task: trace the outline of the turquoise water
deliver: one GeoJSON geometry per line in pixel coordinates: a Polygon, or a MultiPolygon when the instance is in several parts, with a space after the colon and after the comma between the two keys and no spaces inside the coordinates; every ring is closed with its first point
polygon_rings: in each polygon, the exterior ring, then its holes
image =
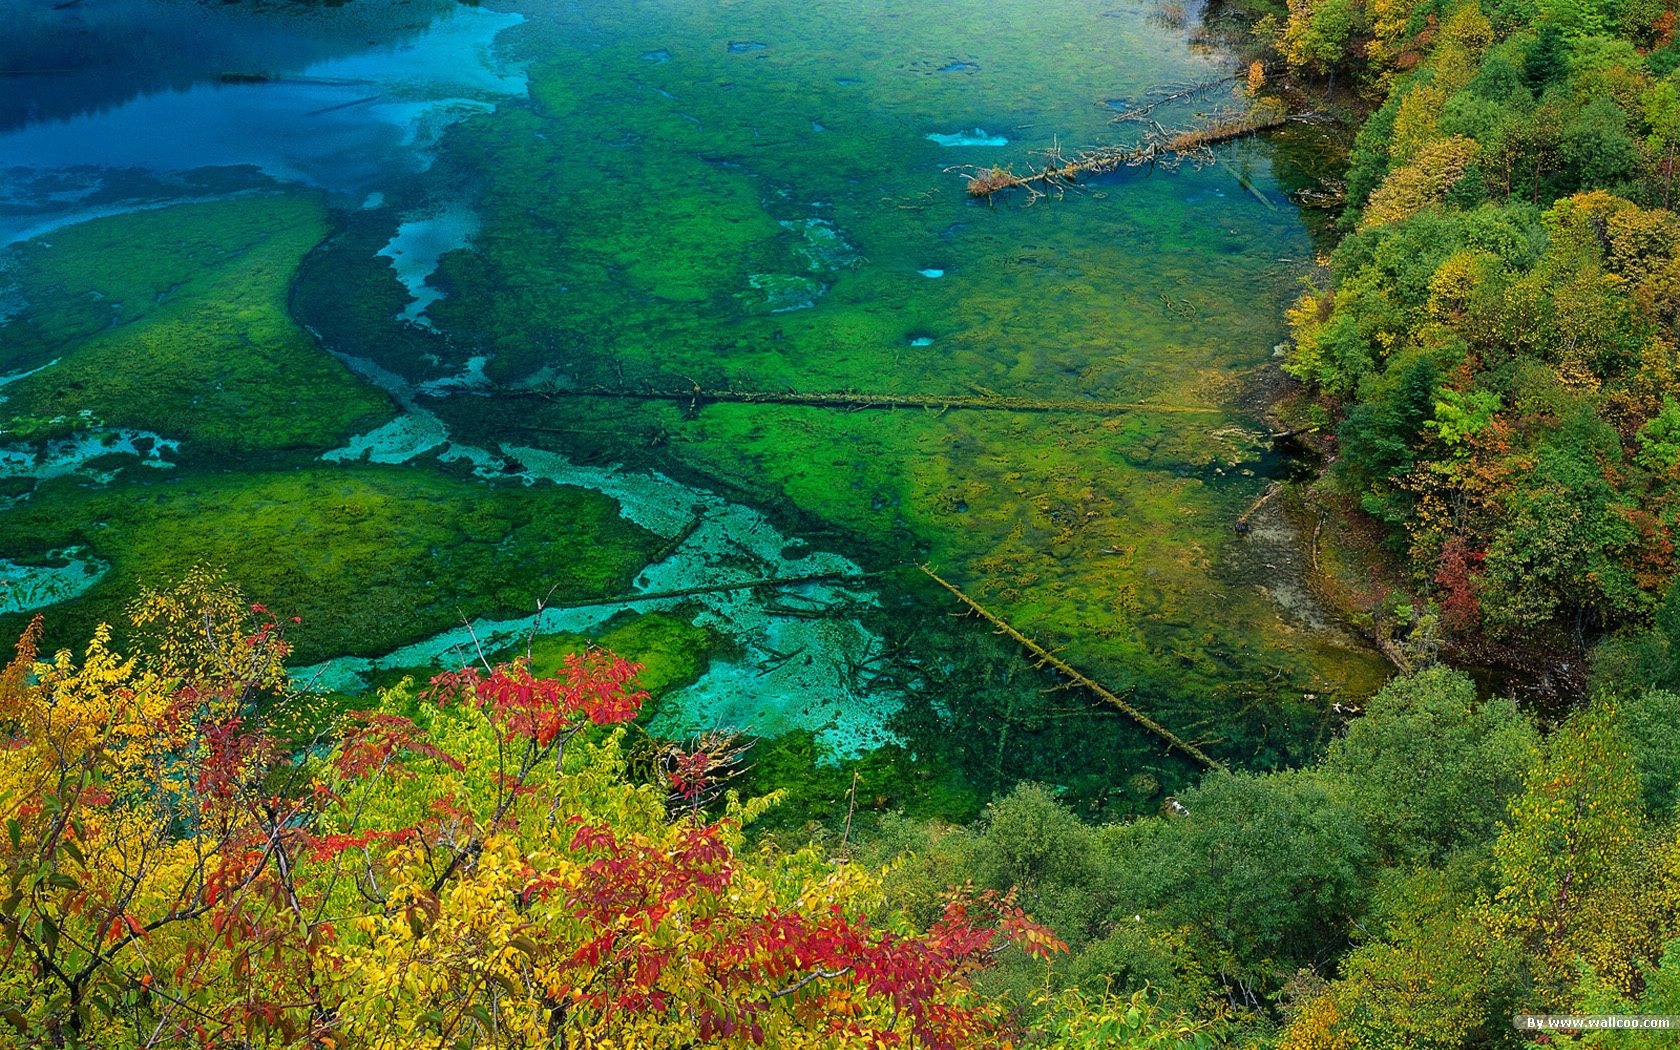
{"type": "MultiPolygon", "coordinates": [[[[354,484],[424,489],[444,533],[384,517],[372,495],[345,496],[375,524],[345,532],[328,581],[285,571],[296,530],[276,505],[262,581],[274,608],[377,588],[387,609],[435,609],[459,591],[463,613],[504,643],[530,630],[597,633],[637,612],[670,611],[718,639],[705,673],[660,702],[655,728],[673,735],[723,723],[768,736],[806,732],[842,761],[880,747],[986,791],[1022,776],[1058,782],[1102,813],[1151,804],[1112,787],[1146,771],[1168,790],[1191,770],[1120,716],[1042,677],[914,569],[925,562],[1029,635],[1229,762],[1265,765],[1303,758],[1330,727],[1329,703],[1374,688],[1381,664],[1317,613],[1276,552],[1296,542],[1283,524],[1268,546],[1236,538],[1230,523],[1285,471],[1242,397],[1271,367],[1282,310],[1311,261],[1311,241],[1274,175],[1272,146],[1249,140],[1174,171],[1123,170],[1057,200],[970,200],[962,172],[1135,139],[1139,125],[1111,124],[1118,103],[1229,73],[1232,60],[1146,2],[963,4],[576,2],[437,7],[389,24],[373,5],[195,15],[226,49],[183,58],[168,86],[91,77],[76,95],[105,94],[0,132],[0,231],[21,242],[10,250],[0,375],[47,367],[7,388],[16,469],[0,468],[14,524],[0,523],[0,559],[49,566],[48,550],[83,551],[85,594],[48,607],[73,621],[116,608],[123,588],[203,550],[237,551],[240,524],[202,502],[243,476],[265,492],[359,462],[354,484]],[[544,547],[493,592],[424,569],[456,548],[489,565],[510,542],[468,521],[474,485],[606,494],[623,514],[615,540],[544,547]],[[1128,412],[848,411],[803,405],[627,399],[616,394],[692,390],[985,396],[1143,404],[1128,412]],[[532,615],[547,588],[569,580],[624,601],[532,615]],[[859,578],[638,600],[627,597],[814,574],[859,578]],[[251,426],[234,435],[193,415],[242,391],[251,426]],[[179,411],[142,412],[148,382],[166,383],[179,411]],[[91,435],[110,454],[70,463],[64,450],[91,435]],[[164,525],[203,505],[203,540],[164,525]],[[218,341],[183,360],[181,333],[210,330],[218,341]],[[417,577],[375,578],[394,548],[417,577]],[[284,210],[290,255],[264,232],[284,210]],[[123,435],[145,432],[147,449],[123,451],[123,435]],[[254,362],[240,346],[282,347],[254,362]]],[[[463,644],[458,623],[419,612],[375,622],[360,644],[310,642],[308,675],[345,689],[463,644]]],[[[1154,115],[1170,127],[1248,102],[1224,87],[1154,115]]],[[[170,20],[180,5],[133,3],[130,17],[170,20]]],[[[290,513],[335,513],[310,486],[290,513]]]]}
{"type": "MultiPolygon", "coordinates": [[[[20,63],[81,62],[62,74],[10,79],[33,98],[0,127],[0,169],[6,172],[4,198],[0,198],[0,239],[20,240],[88,215],[280,182],[319,186],[343,200],[360,200],[396,177],[425,171],[441,134],[459,120],[493,111],[495,102],[524,95],[525,77],[490,54],[496,34],[524,20],[518,13],[433,3],[425,17],[390,15],[388,21],[356,6],[324,16],[297,13],[266,16],[193,4],[130,3],[111,11],[100,5],[91,12],[110,37],[104,46],[121,50],[133,34],[151,42],[163,35],[161,66],[111,83],[100,53],[17,59],[20,63]],[[96,92],[102,83],[108,93],[85,101],[81,112],[53,114],[60,96],[96,92]],[[370,48],[362,34],[391,38],[370,48]],[[273,78],[242,83],[226,75],[273,78]]],[[[56,39],[78,32],[79,10],[62,13],[56,39]]]]}

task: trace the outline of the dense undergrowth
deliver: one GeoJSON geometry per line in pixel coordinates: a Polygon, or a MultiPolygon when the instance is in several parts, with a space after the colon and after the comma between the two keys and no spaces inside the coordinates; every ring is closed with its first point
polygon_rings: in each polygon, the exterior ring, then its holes
{"type": "MultiPolygon", "coordinates": [[[[925,916],[934,902],[925,889],[960,875],[984,886],[1017,886],[1020,902],[1070,943],[1070,952],[1056,961],[1054,981],[1085,989],[1152,990],[1168,1009],[1226,1018],[1235,1044],[1292,1047],[1467,1047],[1528,1045],[1509,1020],[1513,1013],[1669,1013],[1676,977],[1668,949],[1680,936],[1674,796],[1680,754],[1667,737],[1680,711],[1680,694],[1658,690],[1602,697],[1547,734],[1508,700],[1480,700],[1469,678],[1439,667],[1397,680],[1375,697],[1319,763],[1286,773],[1213,775],[1167,804],[1160,816],[1094,827],[1082,822],[1047,789],[1026,785],[992,804],[981,821],[967,829],[890,820],[869,847],[875,856],[911,855],[887,881],[888,890],[925,916]]],[[[1043,978],[1007,965],[984,979],[990,987],[1018,996],[1043,978]]],[[[1584,1045],[1641,1046],[1651,1035],[1599,1034],[1584,1045]]]]}

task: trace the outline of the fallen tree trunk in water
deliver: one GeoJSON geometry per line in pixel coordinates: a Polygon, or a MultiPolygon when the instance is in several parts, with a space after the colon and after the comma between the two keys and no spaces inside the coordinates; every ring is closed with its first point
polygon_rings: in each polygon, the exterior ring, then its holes
{"type": "Polygon", "coordinates": [[[1148,95],[1151,99],[1148,103],[1133,107],[1129,105],[1112,118],[1109,123],[1121,123],[1148,119],[1151,113],[1158,107],[1187,100],[1221,86],[1232,83],[1246,75],[1245,71],[1175,89],[1162,88],[1151,91],[1148,95]]]}
{"type": "Polygon", "coordinates": [[[790,577],[772,577],[654,592],[647,592],[545,605],[544,610],[566,610],[621,605],[759,588],[775,588],[817,583],[836,583],[859,582],[887,575],[892,570],[879,570],[871,572],[829,572],[790,577]]]}
{"type": "Polygon", "coordinates": [[[1211,157],[1210,147],[1282,125],[1289,119],[1283,109],[1259,104],[1242,114],[1219,116],[1202,126],[1172,133],[1160,127],[1137,146],[1098,147],[1066,160],[1056,148],[1050,152],[1047,166],[1017,175],[1010,168],[996,167],[959,172],[968,181],[967,192],[972,197],[989,199],[999,193],[1018,188],[1028,191],[1034,198],[1064,191],[1083,178],[1112,172],[1121,168],[1176,161],[1201,154],[1211,157]]]}
{"type": "Polygon", "coordinates": [[[1022,645],[1037,659],[1039,668],[1047,664],[1090,691],[1175,748],[1210,769],[1223,770],[1224,766],[1195,745],[1185,741],[1116,694],[1066,663],[1049,650],[1025,635],[969,597],[964,592],[923,565],[918,566],[923,573],[955,596],[969,609],[993,625],[1001,633],[1022,645]]]}
{"type": "Polygon", "coordinates": [[[1282,483],[1274,480],[1269,483],[1264,491],[1234,523],[1235,531],[1240,535],[1246,535],[1251,531],[1250,518],[1284,490],[1282,483]]]}
{"type": "Polygon", "coordinates": [[[909,408],[943,411],[954,409],[1113,415],[1136,412],[1219,415],[1222,410],[1210,407],[1091,401],[1075,399],[1043,399],[1009,396],[988,392],[970,395],[889,394],[851,391],[823,392],[713,390],[696,387],[688,390],[630,390],[599,388],[560,389],[540,391],[501,391],[505,395],[537,396],[551,400],[587,398],[670,401],[689,404],[692,413],[705,403],[773,404],[809,406],[849,411],[909,408]]]}

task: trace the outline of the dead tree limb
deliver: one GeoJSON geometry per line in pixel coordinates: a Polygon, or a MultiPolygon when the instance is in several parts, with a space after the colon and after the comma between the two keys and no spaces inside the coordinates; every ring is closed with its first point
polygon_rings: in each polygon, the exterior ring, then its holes
{"type": "Polygon", "coordinates": [[[814,583],[842,583],[865,580],[886,575],[886,571],[870,572],[831,572],[792,577],[765,578],[729,583],[699,586],[674,590],[628,594],[608,598],[549,604],[544,607],[545,611],[563,610],[618,605],[628,605],[646,601],[663,600],[763,587],[774,588],[814,583]]]}
{"type": "Polygon", "coordinates": [[[1068,160],[1057,145],[1047,152],[1044,166],[1017,175],[1011,167],[971,168],[950,168],[967,180],[967,192],[971,197],[990,199],[999,193],[1014,189],[1026,190],[1034,200],[1045,195],[1061,195],[1084,179],[1112,172],[1124,167],[1178,163],[1187,159],[1200,163],[1212,158],[1211,147],[1284,124],[1290,118],[1279,107],[1258,105],[1240,114],[1219,114],[1200,126],[1173,132],[1156,125],[1139,145],[1090,148],[1068,160]]]}
{"type": "Polygon", "coordinates": [[[1037,659],[1037,666],[1050,666],[1087,689],[1175,748],[1210,769],[1221,770],[1225,767],[1196,746],[1184,740],[1113,692],[1069,665],[1043,646],[1020,632],[968,596],[964,592],[923,565],[919,567],[924,574],[951,593],[970,610],[994,626],[998,631],[1021,645],[1037,659]]]}
{"type": "Polygon", "coordinates": [[[1248,74],[1244,71],[1213,80],[1200,83],[1162,95],[1145,105],[1135,108],[1128,108],[1110,119],[1110,123],[1120,123],[1145,119],[1157,107],[1189,99],[1223,85],[1229,84],[1248,74]]]}
{"type": "Polygon", "coordinates": [[[1285,490],[1282,483],[1276,480],[1269,482],[1262,494],[1251,504],[1247,510],[1236,519],[1234,526],[1238,534],[1248,534],[1251,530],[1251,518],[1269,502],[1285,490]]]}

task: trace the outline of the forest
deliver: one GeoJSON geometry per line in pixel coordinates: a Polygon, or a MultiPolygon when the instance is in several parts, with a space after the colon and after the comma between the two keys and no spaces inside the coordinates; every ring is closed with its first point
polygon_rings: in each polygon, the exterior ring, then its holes
{"type": "MultiPolygon", "coordinates": [[[[1507,699],[1481,699],[1469,678],[1440,666],[1393,680],[1316,764],[1284,772],[1211,774],[1150,818],[1092,826],[1040,785],[1019,785],[968,827],[854,810],[832,834],[754,831],[786,794],[737,791],[743,743],[727,734],[663,743],[638,730],[640,666],[599,648],[480,664],[400,683],[346,707],[294,688],[284,670],[288,623],[210,573],[134,601],[123,651],[102,628],[79,656],[38,654],[33,626],[0,679],[0,803],[3,807],[0,1012],[9,1042],[61,1046],[616,1046],[1467,1047],[1523,1044],[1513,1012],[1668,1013],[1680,1008],[1679,692],[1608,690],[1546,731],[1507,699]]],[[[1661,1046],[1662,1033],[1596,1033],[1584,1045],[1661,1046]]],[[[1680,609],[1669,607],[1649,645],[1680,650],[1680,609]]]]}
{"type": "MultiPolygon", "coordinates": [[[[1329,76],[1340,68],[1369,79],[1382,102],[1361,126],[1350,157],[1339,245],[1290,313],[1294,342],[1286,367],[1319,395],[1322,422],[1335,425],[1333,488],[1384,527],[1393,562],[1409,567],[1387,612],[1388,629],[1421,652],[1446,644],[1459,658],[1521,661],[1521,652],[1569,652],[1576,659],[1550,661],[1578,691],[1585,683],[1586,648],[1606,635],[1647,625],[1673,579],[1680,413],[1676,393],[1676,324],[1680,317],[1680,226],[1670,208],[1680,122],[1674,12],[1659,5],[1373,5],[1293,4],[1279,44],[1291,64],[1329,76]]],[[[1641,682],[1661,680],[1661,666],[1643,664],[1643,642],[1625,636],[1615,641],[1616,663],[1641,682]]]]}
{"type": "MultiPolygon", "coordinates": [[[[1516,1029],[1513,1014],[1680,1014],[1680,594],[1673,537],[1680,520],[1680,218],[1671,210],[1680,133],[1680,13],[1666,0],[1250,0],[1240,12],[1260,83],[1301,106],[1344,112],[1353,135],[1324,252],[1287,315],[1291,428],[1319,435],[1327,466],[1302,496],[1364,538],[1375,582],[1358,615],[1402,668],[1305,761],[1219,767],[1127,819],[1095,820],[1051,785],[1023,778],[964,818],[891,799],[855,766],[751,753],[751,740],[718,731],[673,742],[649,730],[649,715],[682,671],[632,629],[605,648],[547,640],[480,647],[471,660],[351,693],[308,691],[286,673],[299,638],[309,654],[387,650],[409,636],[400,595],[363,593],[344,576],[307,619],[128,537],[159,576],[126,604],[106,596],[76,647],[48,648],[35,616],[0,679],[0,1044],[69,1047],[608,1047],[1481,1048],[1563,1040],[1516,1029]]],[[[503,488],[451,523],[501,544],[445,566],[434,621],[452,601],[503,609],[523,600],[510,549],[591,546],[582,595],[616,589],[656,544],[579,490],[503,488]]],[[[244,579],[298,585],[250,547],[283,497],[210,474],[179,490],[241,521],[217,549],[244,579]]],[[[307,444],[381,408],[367,397],[322,411],[294,403],[258,435],[232,424],[231,407],[193,416],[209,447],[307,444]]],[[[354,477],[361,502],[417,531],[463,483],[442,478],[399,494],[370,466],[354,477]]],[[[366,516],[329,467],[285,477],[329,518],[366,516]]],[[[1566,1037],[1579,1046],[1667,1047],[1668,1032],[1597,1031],[1566,1037]]],[[[75,385],[126,404],[123,376],[93,359],[75,385]]],[[[17,408],[48,434],[56,394],[23,389],[17,408]]],[[[68,529],[49,509],[21,508],[11,530],[68,529]]],[[[1162,795],[1157,775],[1140,767],[1122,787],[1138,800],[1162,795]]],[[[296,204],[299,244],[320,238],[317,210],[296,204]]],[[[202,530],[204,515],[182,510],[169,527],[202,530]]],[[[675,645],[704,643],[705,631],[680,625],[675,645]]],[[[300,368],[252,354],[245,370],[300,368]]],[[[160,430],[179,412],[152,402],[160,430]]]]}

